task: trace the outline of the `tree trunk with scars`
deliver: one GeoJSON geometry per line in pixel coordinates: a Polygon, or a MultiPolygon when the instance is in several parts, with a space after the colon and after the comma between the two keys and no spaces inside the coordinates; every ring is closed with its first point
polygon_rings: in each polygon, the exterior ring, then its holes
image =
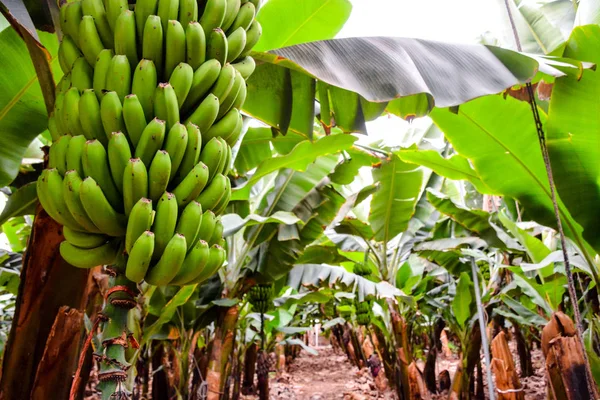
{"type": "Polygon", "coordinates": [[[219,400],[221,395],[224,384],[223,378],[225,374],[226,365],[233,348],[234,337],[239,311],[237,305],[223,310],[222,310],[215,324],[216,328],[209,361],[207,376],[208,391],[207,400],[219,400]]]}
{"type": "Polygon", "coordinates": [[[242,393],[245,395],[253,394],[255,390],[254,381],[258,351],[258,347],[256,343],[251,343],[246,350],[244,358],[244,375],[242,389],[242,393]]]}

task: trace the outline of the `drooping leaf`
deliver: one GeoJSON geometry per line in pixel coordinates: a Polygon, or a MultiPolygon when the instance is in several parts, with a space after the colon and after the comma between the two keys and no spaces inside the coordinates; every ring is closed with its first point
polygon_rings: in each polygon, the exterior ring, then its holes
{"type": "Polygon", "coordinates": [[[317,356],[319,352],[315,349],[311,347],[306,345],[303,340],[302,340],[295,338],[288,338],[283,341],[283,344],[290,345],[297,345],[301,347],[307,352],[312,355],[317,356]]]}
{"type": "Polygon", "coordinates": [[[35,209],[37,202],[37,196],[36,183],[32,182],[23,186],[10,195],[2,212],[0,215],[0,225],[3,225],[8,219],[19,216],[27,215],[31,215],[35,213],[35,209]]]}
{"type": "Polygon", "coordinates": [[[457,284],[455,297],[452,301],[451,305],[453,313],[460,327],[464,328],[466,322],[471,316],[471,306],[473,301],[473,297],[471,293],[473,285],[471,279],[467,273],[463,272],[460,276],[457,284]]]}
{"type": "Polygon", "coordinates": [[[179,290],[162,308],[160,312],[159,317],[153,324],[145,328],[143,336],[140,344],[145,344],[151,339],[153,335],[161,329],[163,325],[170,321],[177,310],[177,308],[185,304],[194,292],[197,286],[195,283],[194,285],[183,286],[179,290]]]}
{"type": "Polygon", "coordinates": [[[551,253],[551,252],[542,241],[531,235],[524,230],[519,228],[515,222],[511,221],[509,217],[503,212],[499,212],[498,217],[502,223],[511,233],[525,248],[528,254],[534,262],[540,262],[551,253]]]}
{"type": "Polygon", "coordinates": [[[221,219],[224,229],[223,236],[225,237],[233,235],[238,231],[247,226],[251,226],[259,224],[281,224],[290,225],[299,223],[303,223],[297,216],[289,212],[279,211],[267,217],[264,217],[259,215],[253,214],[248,215],[247,217],[242,219],[238,214],[230,214],[224,215],[221,219]]]}
{"type": "Polygon", "coordinates": [[[272,156],[271,144],[272,136],[272,131],[268,128],[249,128],[243,138],[235,160],[235,167],[237,172],[243,175],[249,171],[255,168],[264,160],[272,156]]]}

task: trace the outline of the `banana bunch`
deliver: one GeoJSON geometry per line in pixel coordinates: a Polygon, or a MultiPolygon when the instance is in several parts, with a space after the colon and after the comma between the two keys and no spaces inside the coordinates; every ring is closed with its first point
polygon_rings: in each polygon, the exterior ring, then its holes
{"type": "Polygon", "coordinates": [[[248,294],[248,300],[255,310],[260,313],[266,313],[269,309],[271,305],[273,292],[272,284],[258,284],[251,288],[248,294]]]}
{"type": "Polygon", "coordinates": [[[356,317],[358,325],[369,325],[371,318],[371,312],[372,306],[370,301],[366,300],[361,302],[357,301],[355,303],[356,317]]]}
{"type": "Polygon", "coordinates": [[[353,273],[360,276],[367,276],[371,274],[371,269],[368,265],[358,262],[360,263],[354,263],[353,268],[353,273]]]}
{"type": "Polygon", "coordinates": [[[132,6],[125,0],[74,0],[60,7],[60,21],[64,36],[59,48],[59,61],[65,75],[58,84],[55,107],[49,119],[49,129],[54,141],[49,153],[48,166],[37,182],[38,198],[51,217],[64,226],[65,241],[60,246],[61,255],[72,265],[84,268],[113,263],[122,250],[126,255],[126,277],[135,282],[145,281],[155,285],[185,285],[203,281],[216,272],[225,261],[223,229],[219,216],[225,211],[231,196],[231,183],[227,176],[232,164],[231,148],[242,133],[242,117],[239,110],[246,98],[246,79],[254,72],[255,62],[248,54],[261,36],[261,26],[255,18],[260,0],[139,0],[132,6]]]}

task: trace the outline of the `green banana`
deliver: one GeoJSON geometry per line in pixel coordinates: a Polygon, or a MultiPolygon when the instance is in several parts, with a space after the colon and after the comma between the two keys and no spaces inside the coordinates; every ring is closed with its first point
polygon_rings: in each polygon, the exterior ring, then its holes
{"type": "Polygon", "coordinates": [[[67,129],[65,121],[63,119],[63,107],[65,92],[58,92],[55,99],[55,105],[54,109],[55,121],[59,132],[62,136],[67,133],[67,129]]]}
{"type": "Polygon", "coordinates": [[[197,126],[191,123],[187,123],[186,128],[188,135],[187,144],[185,147],[185,153],[172,183],[177,184],[182,181],[196,164],[197,164],[202,146],[202,139],[201,134],[197,126]]]}
{"type": "Polygon", "coordinates": [[[101,265],[108,265],[113,264],[116,259],[118,253],[118,249],[114,242],[110,242],[92,249],[86,248],[81,248],[73,245],[65,241],[60,244],[60,253],[63,259],[68,263],[76,267],[89,269],[101,265]]]}
{"type": "Polygon", "coordinates": [[[106,0],[105,2],[106,12],[106,16],[110,27],[113,32],[115,31],[117,20],[121,13],[129,9],[128,0],[106,0]]]}
{"type": "Polygon", "coordinates": [[[242,5],[233,23],[229,29],[229,32],[232,32],[236,30],[241,27],[245,30],[248,30],[255,18],[256,11],[256,7],[251,3],[249,2],[242,5]]]}
{"type": "Polygon", "coordinates": [[[250,0],[250,1],[255,7],[257,11],[259,10],[262,4],[262,0],[250,0]]]}
{"type": "Polygon", "coordinates": [[[125,216],[116,212],[107,199],[101,188],[92,177],[87,177],[80,186],[80,197],[82,205],[88,216],[96,227],[103,233],[112,236],[119,237],[125,235],[127,221],[125,216]]]}
{"type": "Polygon", "coordinates": [[[131,79],[132,81],[131,67],[127,57],[128,56],[116,54],[113,58],[108,70],[106,82],[106,88],[107,90],[116,92],[121,103],[124,101],[125,96],[129,94],[131,89],[131,79]]]}
{"type": "Polygon", "coordinates": [[[166,191],[159,200],[156,206],[156,213],[152,230],[155,234],[155,250],[154,259],[157,259],[162,256],[164,250],[168,243],[174,235],[177,221],[178,213],[177,201],[175,195],[166,191]]]}
{"type": "Polygon", "coordinates": [[[194,73],[192,67],[188,64],[182,62],[175,68],[170,77],[169,82],[173,87],[176,94],[179,108],[181,108],[184,102],[187,97],[192,85],[194,73]]]}
{"type": "Polygon", "coordinates": [[[150,284],[160,286],[166,285],[176,276],[182,265],[185,259],[187,249],[185,237],[180,234],[175,234],[169,241],[165,248],[163,253],[157,263],[150,270],[145,279],[150,284]]]}
{"type": "Polygon", "coordinates": [[[103,96],[103,92],[106,88],[106,80],[108,71],[112,61],[114,55],[113,51],[108,49],[103,49],[98,55],[94,69],[93,78],[93,88],[97,97],[99,102],[103,96]]]}
{"type": "Polygon", "coordinates": [[[155,155],[148,171],[149,181],[149,194],[152,201],[158,201],[167,188],[171,171],[171,159],[168,152],[164,150],[158,150],[155,155]]]}
{"type": "Polygon", "coordinates": [[[218,61],[213,59],[214,60],[209,60],[202,64],[199,68],[195,70],[191,88],[187,97],[183,105],[183,110],[186,111],[197,105],[204,97],[219,78],[221,70],[221,65],[218,61]]]}
{"type": "Polygon", "coordinates": [[[155,154],[162,146],[164,141],[166,128],[166,123],[158,118],[154,118],[145,128],[143,131],[135,151],[135,157],[140,158],[143,163],[148,167],[149,167],[155,154]]]}
{"type": "Polygon", "coordinates": [[[154,94],[157,84],[157,71],[154,63],[152,60],[142,59],[134,72],[132,86],[132,93],[136,95],[143,109],[146,120],[151,120],[153,117],[153,100],[154,94]]]}
{"type": "Polygon", "coordinates": [[[75,170],[79,176],[84,176],[82,161],[83,150],[85,145],[86,140],[87,140],[85,136],[75,136],[70,139],[66,155],[66,171],[75,170]]]}
{"type": "Polygon", "coordinates": [[[180,121],[178,101],[177,102],[177,97],[173,88],[169,83],[160,83],[156,89],[154,99],[154,113],[156,117],[166,122],[166,131],[170,130],[172,126],[180,121]]]}
{"type": "Polygon", "coordinates": [[[143,37],[144,29],[147,20],[150,15],[156,15],[158,7],[158,0],[137,0],[135,6],[135,17],[136,21],[137,37],[141,39],[143,37]]]}
{"type": "Polygon", "coordinates": [[[223,66],[226,62],[228,57],[228,43],[227,38],[223,30],[219,28],[215,28],[208,34],[207,41],[207,45],[206,56],[208,60],[213,59],[217,59],[223,66]]]}
{"type": "MultiPolygon", "coordinates": [[[[200,159],[208,168],[209,172],[209,176],[208,181],[211,182],[213,178],[216,174],[220,172],[219,166],[223,163],[222,159],[226,157],[226,149],[221,141],[217,138],[213,138],[206,143],[203,148],[200,154],[200,159]]],[[[203,136],[203,140],[205,139],[203,136]]]]}
{"type": "Polygon", "coordinates": [[[198,4],[196,0],[179,0],[179,21],[183,27],[187,27],[190,22],[198,20],[198,4]]]}
{"type": "Polygon", "coordinates": [[[245,102],[247,95],[247,87],[245,79],[244,79],[242,74],[240,72],[239,74],[244,80],[241,84],[239,90],[231,107],[234,108],[241,109],[241,108],[245,102]]]}
{"type": "Polygon", "coordinates": [[[185,206],[199,196],[206,185],[208,181],[209,172],[208,169],[204,163],[201,162],[196,165],[173,191],[173,194],[176,196],[178,205],[180,208],[185,206]]]}
{"type": "Polygon", "coordinates": [[[245,47],[247,39],[247,35],[243,27],[239,27],[229,35],[228,35],[227,39],[228,45],[227,62],[232,62],[237,59],[245,47]]]}
{"type": "Polygon", "coordinates": [[[104,48],[104,46],[101,40],[94,21],[93,17],[89,15],[85,15],[81,21],[79,29],[79,40],[80,48],[87,62],[93,67],[95,66],[96,60],[99,54],[104,48]]]}
{"type": "Polygon", "coordinates": [[[129,10],[125,10],[119,16],[116,21],[114,37],[114,44],[115,54],[120,55],[125,55],[130,64],[130,69],[134,70],[138,63],[136,36],[136,21],[134,12],[129,10]]]}
{"type": "Polygon", "coordinates": [[[53,111],[53,113],[49,116],[48,125],[48,129],[50,133],[52,140],[52,141],[56,141],[61,135],[61,133],[58,127],[56,120],[56,118],[53,111]]]}
{"type": "Polygon", "coordinates": [[[247,56],[242,59],[241,60],[231,64],[242,76],[246,81],[250,77],[256,68],[256,64],[254,58],[247,56]]]}
{"type": "Polygon", "coordinates": [[[61,18],[61,24],[62,30],[65,35],[63,39],[68,35],[73,39],[75,43],[78,43],[79,27],[81,20],[83,16],[83,9],[81,1],[73,1],[65,4],[61,8],[61,15],[64,7],[64,17],[61,18]]]}
{"type": "Polygon", "coordinates": [[[123,198],[125,213],[125,215],[130,216],[133,208],[139,201],[140,199],[148,197],[148,172],[144,163],[138,158],[131,158],[128,162],[125,168],[123,179],[123,198]]]}
{"type": "Polygon", "coordinates": [[[164,150],[169,154],[171,161],[171,172],[168,181],[172,180],[180,166],[186,152],[186,148],[188,140],[188,132],[186,127],[180,123],[176,123],[170,130],[167,135],[164,145],[164,150]]]}
{"type": "Polygon", "coordinates": [[[59,62],[61,66],[62,71],[66,74],[70,72],[75,61],[79,58],[83,56],[74,40],[66,34],[60,44],[58,54],[59,58],[59,62]]]}
{"type": "Polygon", "coordinates": [[[202,208],[200,204],[195,201],[191,201],[184,209],[178,221],[175,231],[183,235],[186,239],[187,247],[188,251],[195,245],[202,219],[202,208]]]}
{"type": "Polygon", "coordinates": [[[190,116],[186,122],[187,123],[191,123],[197,126],[200,132],[206,132],[215,121],[219,110],[219,99],[212,94],[208,94],[202,102],[190,116]]]}
{"type": "Polygon", "coordinates": [[[226,251],[219,245],[216,244],[210,247],[208,260],[204,267],[199,275],[194,278],[189,284],[195,284],[200,283],[206,280],[216,273],[221,267],[226,259],[226,251]]]}
{"type": "Polygon", "coordinates": [[[100,108],[100,114],[106,138],[109,138],[111,133],[120,131],[125,133],[126,131],[122,113],[122,104],[117,93],[113,91],[110,91],[105,93],[101,101],[100,108]]]}
{"type": "MultiPolygon", "coordinates": [[[[215,207],[214,210],[215,215],[219,216],[220,215],[224,213],[228,205],[231,198],[231,183],[229,179],[227,179],[225,194],[219,201],[215,207]]],[[[218,243],[218,240],[215,240],[214,243],[218,243]]]]}
{"type": "Polygon", "coordinates": [[[173,20],[177,20],[179,12],[179,0],[159,0],[158,5],[158,9],[157,14],[161,20],[163,31],[166,32],[168,28],[169,21],[173,20]]]}
{"type": "Polygon", "coordinates": [[[166,31],[165,66],[164,74],[165,78],[169,78],[177,66],[181,63],[186,61],[186,38],[184,29],[180,22],[176,20],[168,20],[166,31]]]}
{"type": "Polygon", "coordinates": [[[235,129],[239,121],[240,113],[237,108],[232,108],[223,118],[218,121],[207,131],[203,135],[203,140],[211,140],[212,138],[221,137],[227,140],[227,138],[231,136],[235,129]]]}
{"type": "Polygon", "coordinates": [[[80,98],[79,107],[79,116],[84,136],[89,140],[97,139],[104,145],[108,145],[108,140],[103,128],[100,105],[96,96],[95,91],[91,89],[84,90],[80,98]]]}
{"type": "Polygon", "coordinates": [[[241,4],[241,0],[227,0],[226,13],[224,20],[221,27],[226,33],[232,25],[236,18],[240,10],[241,4]]]}
{"type": "Polygon", "coordinates": [[[144,280],[151,263],[154,250],[154,233],[150,231],[145,231],[138,238],[133,245],[129,253],[126,266],[125,275],[128,279],[134,282],[139,283],[144,280]]]}
{"type": "Polygon", "coordinates": [[[199,22],[203,28],[205,33],[207,37],[213,29],[221,27],[226,15],[227,0],[207,0],[202,15],[199,20],[199,22]]]}
{"type": "Polygon", "coordinates": [[[67,169],[67,165],[66,165],[68,149],[69,144],[72,137],[68,135],[64,135],[59,138],[58,141],[54,142],[50,148],[49,157],[48,167],[56,169],[62,177],[66,173],[67,169]]]}
{"type": "Polygon", "coordinates": [[[203,213],[203,215],[198,233],[196,240],[197,239],[203,240],[207,242],[209,241],[213,234],[217,220],[215,214],[210,210],[208,210],[203,213]]]}
{"type": "Polygon", "coordinates": [[[108,162],[107,152],[102,144],[97,140],[90,140],[85,143],[82,159],[83,168],[85,175],[93,178],[101,188],[112,207],[119,211],[123,211],[122,199],[112,178],[108,162]]]}
{"type": "Polygon", "coordinates": [[[249,55],[253,48],[259,40],[262,34],[262,28],[260,22],[256,20],[254,20],[251,25],[247,32],[247,38],[246,45],[239,58],[243,58],[249,55]]]}
{"type": "Polygon", "coordinates": [[[131,253],[134,244],[143,233],[151,228],[153,216],[152,201],[146,198],[140,198],[131,209],[128,219],[125,240],[125,248],[128,253],[131,253]]]}
{"type": "Polygon", "coordinates": [[[211,237],[209,241],[208,242],[211,246],[218,243],[222,238],[223,236],[223,232],[224,228],[220,219],[221,218],[217,219],[215,224],[215,228],[211,237]]]}
{"type": "Polygon", "coordinates": [[[219,100],[220,104],[224,102],[226,98],[232,89],[236,80],[237,73],[234,67],[227,63],[222,69],[217,80],[214,85],[211,89],[211,93],[216,96],[219,100]]]}
{"type": "Polygon", "coordinates": [[[44,177],[46,182],[46,189],[49,193],[48,197],[50,201],[52,209],[59,215],[61,220],[56,221],[77,231],[86,231],[86,229],[73,217],[68,208],[65,199],[65,195],[63,179],[56,169],[49,169],[47,173],[44,177]]]}
{"type": "Polygon", "coordinates": [[[128,140],[122,132],[113,132],[109,140],[107,152],[112,179],[120,193],[123,193],[123,188],[124,172],[127,165],[132,156],[128,140]]]}
{"type": "Polygon", "coordinates": [[[68,133],[74,136],[79,135],[83,135],[84,133],[80,120],[79,111],[79,106],[80,96],[79,91],[77,87],[73,87],[67,91],[64,98],[63,113],[63,118],[66,123],[68,133]]]}
{"type": "Polygon", "coordinates": [[[93,70],[87,62],[84,57],[79,57],[81,58],[76,59],[72,66],[71,75],[71,85],[81,91],[92,88],[93,86],[93,70]]]}
{"type": "Polygon", "coordinates": [[[227,155],[225,160],[224,167],[222,173],[226,176],[228,175],[232,167],[232,160],[233,156],[232,151],[232,147],[228,145],[227,144],[226,150],[227,148],[227,155]]]}
{"type": "Polygon", "coordinates": [[[147,19],[144,28],[142,47],[142,55],[143,59],[150,60],[153,62],[156,69],[157,75],[162,77],[163,65],[163,28],[160,17],[155,15],[150,15],[147,19]]]}
{"type": "Polygon", "coordinates": [[[244,121],[242,116],[241,113],[238,113],[238,121],[230,136],[224,138],[224,139],[229,146],[234,146],[235,144],[238,140],[242,133],[244,124],[244,121]]]}
{"type": "Polygon", "coordinates": [[[106,243],[109,239],[107,235],[75,231],[67,227],[63,227],[63,233],[66,241],[73,245],[79,248],[88,249],[92,249],[100,246],[106,243]]]}
{"type": "Polygon", "coordinates": [[[136,94],[130,94],[125,97],[123,104],[123,118],[128,134],[128,136],[133,146],[136,147],[141,137],[143,131],[147,124],[143,108],[136,94]]]}
{"type": "Polygon", "coordinates": [[[194,71],[200,67],[206,61],[206,37],[202,27],[197,21],[192,21],[187,26],[182,24],[186,29],[186,62],[192,67],[194,71]]]}
{"type": "Polygon", "coordinates": [[[227,184],[228,178],[221,174],[217,174],[206,188],[201,193],[196,200],[202,205],[203,210],[214,210],[216,206],[222,198],[226,193],[227,184]]]}
{"type": "Polygon", "coordinates": [[[93,17],[98,33],[105,48],[112,49],[113,43],[113,38],[112,31],[108,23],[105,7],[102,0],[82,0],[82,6],[83,14],[93,17]]]}
{"type": "MultiPolygon", "coordinates": [[[[44,169],[40,175],[36,183],[37,196],[39,201],[43,208],[50,217],[60,224],[64,226],[67,224],[66,219],[62,217],[62,215],[54,206],[52,202],[51,197],[50,190],[48,186],[48,178],[50,173],[50,169],[44,169]]],[[[72,228],[83,231],[86,230],[81,228],[79,229],[73,224],[72,228]]]]}
{"type": "Polygon", "coordinates": [[[200,239],[189,252],[177,274],[170,282],[171,285],[184,285],[192,280],[200,274],[208,261],[210,252],[210,249],[206,241],[200,239]]]}
{"type": "Polygon", "coordinates": [[[236,70],[234,83],[229,93],[222,103],[221,103],[217,117],[217,120],[221,120],[232,108],[237,101],[238,97],[242,91],[242,86],[245,90],[245,81],[239,72],[236,70]]]}
{"type": "Polygon", "coordinates": [[[78,223],[80,225],[85,228],[85,231],[89,233],[100,233],[100,231],[94,224],[88,216],[81,202],[80,195],[82,180],[79,174],[74,170],[69,170],[65,175],[63,183],[64,187],[64,197],[67,208],[72,216],[78,223]]]}

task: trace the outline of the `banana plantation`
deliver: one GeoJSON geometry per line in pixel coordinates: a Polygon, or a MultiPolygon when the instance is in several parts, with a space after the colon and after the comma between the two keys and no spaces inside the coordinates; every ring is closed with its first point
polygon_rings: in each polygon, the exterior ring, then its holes
{"type": "MultiPolygon", "coordinates": [[[[482,32],[468,44],[394,36],[348,37],[340,34],[361,0],[0,0],[0,227],[0,399],[102,400],[381,399],[599,400],[600,396],[600,76],[600,0],[488,0],[501,33],[482,32]]],[[[402,13],[402,2],[389,1],[389,7],[372,4],[372,14],[402,13]]]]}

